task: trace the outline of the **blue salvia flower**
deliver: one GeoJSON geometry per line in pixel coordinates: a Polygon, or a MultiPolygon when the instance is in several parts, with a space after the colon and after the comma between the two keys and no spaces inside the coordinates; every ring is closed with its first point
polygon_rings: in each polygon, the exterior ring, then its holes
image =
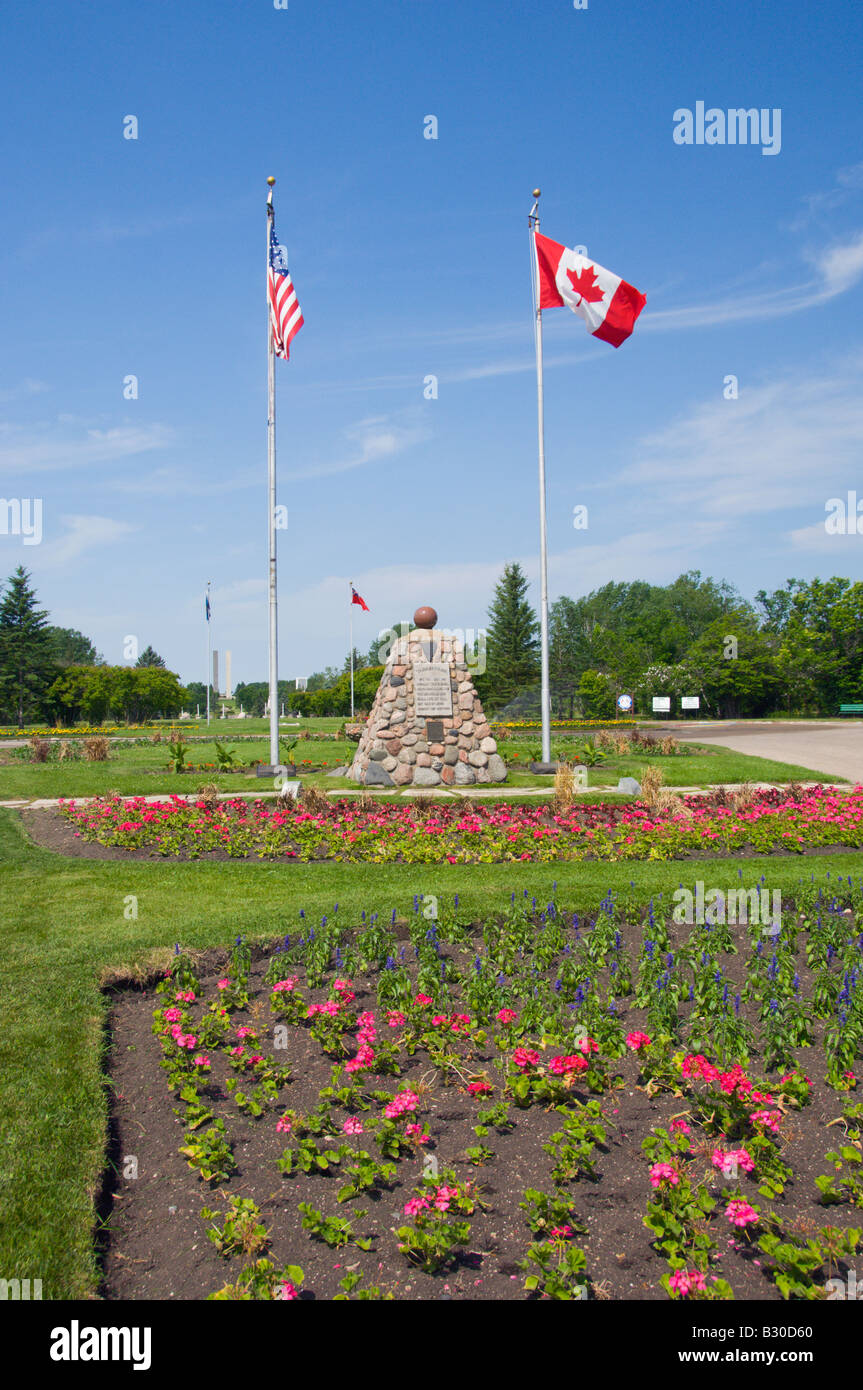
{"type": "Polygon", "coordinates": [[[305,913],[304,909],[300,909],[299,914],[300,919],[304,919],[305,917],[305,913]]]}
{"type": "Polygon", "coordinates": [[[726,982],[723,989],[723,995],[722,1000],[723,1006],[727,1006],[729,991],[729,986],[727,982],[726,982]]]}
{"type": "Polygon", "coordinates": [[[459,896],[457,892],[454,896],[454,905],[457,909],[459,905],[459,896]]]}
{"type": "Polygon", "coordinates": [[[666,955],[665,959],[666,965],[669,969],[673,967],[674,963],[674,958],[673,954],[670,950],[666,955]]]}
{"type": "Polygon", "coordinates": [[[559,978],[554,981],[554,989],[556,993],[560,993],[562,986],[562,980],[559,978]]]}
{"type": "Polygon", "coordinates": [[[616,1008],[615,1001],[611,1000],[609,1004],[608,1012],[613,1016],[616,1015],[616,1008]]]}
{"type": "Polygon", "coordinates": [[[778,1002],[775,998],[770,1001],[769,1010],[772,1016],[777,1013],[779,1007],[778,1002]]]}
{"type": "Polygon", "coordinates": [[[418,895],[414,894],[413,899],[414,912],[417,913],[419,912],[419,904],[418,895]]]}
{"type": "Polygon", "coordinates": [[[286,951],[290,949],[290,935],[286,934],[284,938],[284,948],[286,951]]]}
{"type": "Polygon", "coordinates": [[[396,969],[396,962],[392,956],[388,955],[386,959],[385,966],[385,970],[392,971],[396,969]]]}
{"type": "Polygon", "coordinates": [[[615,930],[614,939],[614,947],[617,952],[621,949],[622,941],[621,933],[617,930],[615,930]]]}
{"type": "Polygon", "coordinates": [[[391,924],[394,925],[396,920],[397,913],[395,908],[393,908],[391,916],[391,924]]]}
{"type": "Polygon", "coordinates": [[[581,985],[576,988],[575,997],[575,1003],[579,1005],[584,1002],[584,991],[581,985]]]}
{"type": "Polygon", "coordinates": [[[734,1001],[734,1009],[735,1015],[739,1016],[740,1011],[741,1007],[741,995],[738,991],[735,996],[734,1001]]]}
{"type": "Polygon", "coordinates": [[[793,988],[795,994],[799,994],[800,986],[799,975],[796,971],[793,980],[793,988]]]}
{"type": "Polygon", "coordinates": [[[343,962],[343,958],[342,953],[340,947],[337,947],[335,953],[335,965],[337,969],[341,969],[343,962]]]}
{"type": "Polygon", "coordinates": [[[476,955],[474,963],[474,967],[477,975],[481,975],[482,971],[482,963],[480,957],[476,955]]]}
{"type": "Polygon", "coordinates": [[[722,973],[720,968],[717,968],[714,974],[714,982],[717,984],[721,983],[722,979],[722,973]]]}
{"type": "Polygon", "coordinates": [[[400,947],[399,955],[399,959],[403,962],[405,958],[406,949],[404,945],[400,947]]]}
{"type": "Polygon", "coordinates": [[[768,977],[772,982],[776,979],[778,972],[778,960],[776,952],[773,952],[768,969],[768,977]]]}
{"type": "Polygon", "coordinates": [[[655,943],[649,939],[645,939],[644,947],[648,960],[653,961],[655,950],[655,943]]]}
{"type": "Polygon", "coordinates": [[[504,986],[506,982],[506,978],[505,973],[501,972],[496,977],[498,986],[504,986]]]}
{"type": "Polygon", "coordinates": [[[175,943],[174,952],[175,956],[179,955],[181,951],[180,943],[175,943]]]}

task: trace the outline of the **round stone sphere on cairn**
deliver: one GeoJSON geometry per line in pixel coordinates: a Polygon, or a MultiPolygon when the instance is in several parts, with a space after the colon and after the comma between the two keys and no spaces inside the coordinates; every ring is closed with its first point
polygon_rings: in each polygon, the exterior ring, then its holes
{"type": "Polygon", "coordinates": [[[507,768],[499,753],[472,678],[461,637],[445,629],[437,630],[438,614],[432,606],[420,606],[414,614],[414,629],[394,642],[347,777],[365,786],[465,787],[506,781],[507,768]]]}

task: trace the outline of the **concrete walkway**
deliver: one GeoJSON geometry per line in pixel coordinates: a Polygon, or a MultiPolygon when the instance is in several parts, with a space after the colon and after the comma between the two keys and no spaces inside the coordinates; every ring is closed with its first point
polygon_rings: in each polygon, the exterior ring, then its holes
{"type": "Polygon", "coordinates": [[[739,753],[767,758],[800,766],[835,777],[843,777],[853,784],[863,782],[863,722],[855,720],[844,723],[828,724],[782,723],[772,727],[763,723],[731,722],[720,725],[685,726],[674,729],[675,736],[688,742],[693,741],[720,745],[739,753]]]}

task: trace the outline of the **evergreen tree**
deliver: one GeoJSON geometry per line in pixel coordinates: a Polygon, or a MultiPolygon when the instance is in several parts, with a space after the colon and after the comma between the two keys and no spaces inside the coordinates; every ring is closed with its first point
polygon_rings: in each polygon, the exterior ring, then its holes
{"type": "Polygon", "coordinates": [[[145,667],[157,667],[165,670],[165,662],[149,644],[137,659],[136,666],[140,668],[145,667]]]}
{"type": "Polygon", "coordinates": [[[25,718],[39,717],[46,692],[54,674],[46,612],[37,608],[35,591],[29,584],[30,574],[20,565],[9,580],[7,589],[0,604],[0,708],[16,721],[19,729],[24,727],[25,718]]]}
{"type": "Polygon", "coordinates": [[[527,599],[528,582],[518,563],[506,564],[489,609],[486,646],[486,672],[475,680],[483,702],[492,709],[499,709],[511,701],[526,687],[534,685],[539,675],[538,620],[527,599]]]}

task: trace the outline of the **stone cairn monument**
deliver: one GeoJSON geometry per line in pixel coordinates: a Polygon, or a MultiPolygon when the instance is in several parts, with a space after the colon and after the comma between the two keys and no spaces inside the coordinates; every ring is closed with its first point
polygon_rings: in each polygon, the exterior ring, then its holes
{"type": "Polygon", "coordinates": [[[347,777],[366,786],[461,786],[505,781],[507,773],[470,675],[461,640],[436,631],[437,614],[433,608],[421,607],[414,614],[414,630],[394,642],[375,699],[347,777]]]}

